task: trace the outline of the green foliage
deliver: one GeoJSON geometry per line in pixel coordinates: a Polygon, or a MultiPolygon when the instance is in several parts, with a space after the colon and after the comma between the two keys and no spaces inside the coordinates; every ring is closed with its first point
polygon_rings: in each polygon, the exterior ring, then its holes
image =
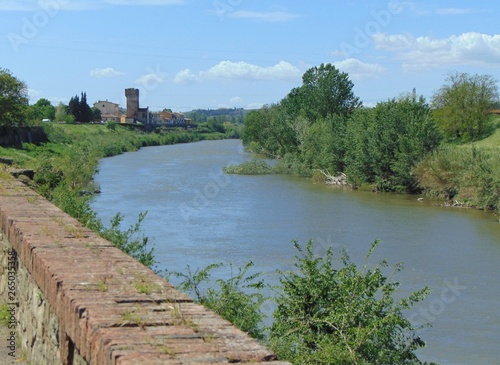
{"type": "Polygon", "coordinates": [[[244,131],[242,137],[243,143],[250,146],[253,152],[264,154],[271,157],[280,158],[290,153],[296,153],[298,144],[296,132],[293,124],[295,119],[287,114],[285,108],[279,105],[273,105],[271,106],[266,106],[257,111],[251,111],[246,115],[244,123],[244,131]]]}
{"type": "MultiPolygon", "coordinates": [[[[254,152],[263,153],[268,156],[280,158],[286,163],[279,165],[289,167],[285,171],[310,176],[316,170],[326,170],[334,174],[346,173],[351,184],[356,187],[368,184],[376,185],[379,190],[417,192],[419,187],[411,171],[419,161],[438,146],[441,139],[440,134],[430,112],[430,108],[422,97],[408,95],[377,104],[374,109],[357,108],[351,113],[327,113],[326,117],[317,116],[313,123],[305,117],[299,116],[292,118],[288,111],[294,109],[288,105],[290,101],[248,113],[245,119],[243,138],[243,143],[254,152]]],[[[253,162],[244,164],[237,168],[226,169],[226,172],[243,174],[252,173],[268,173],[272,171],[253,162]]]]}
{"type": "Polygon", "coordinates": [[[94,113],[89,105],[88,106],[87,100],[86,93],[82,91],[80,99],[77,94],[76,96],[71,98],[68,105],[68,110],[71,115],[75,118],[75,121],[83,123],[87,123],[93,120],[94,116],[94,113]]]}
{"type": "Polygon", "coordinates": [[[322,64],[318,67],[313,67],[307,70],[302,77],[303,83],[301,87],[293,89],[282,102],[283,106],[288,109],[289,114],[296,116],[304,116],[308,121],[313,122],[321,118],[325,118],[330,115],[348,115],[361,106],[359,98],[355,96],[352,90],[354,85],[350,80],[347,73],[341,72],[331,64],[322,64]]]}
{"type": "Polygon", "coordinates": [[[238,165],[232,165],[224,167],[223,170],[226,173],[231,174],[250,175],[254,175],[273,174],[273,168],[267,164],[264,160],[253,159],[238,165]]]}
{"type": "Polygon", "coordinates": [[[39,123],[44,119],[48,119],[51,121],[55,121],[56,109],[49,100],[43,98],[38,100],[35,104],[29,106],[28,111],[28,119],[32,124],[39,123]]]}
{"type": "Polygon", "coordinates": [[[1,303],[0,306],[0,325],[7,326],[10,320],[10,314],[8,305],[5,303],[1,303]]]}
{"type": "Polygon", "coordinates": [[[498,148],[485,148],[445,146],[419,163],[413,171],[420,184],[427,189],[429,193],[452,201],[456,204],[500,211],[500,154],[498,148]]]}
{"type": "Polygon", "coordinates": [[[147,267],[153,267],[156,263],[154,256],[154,249],[149,242],[149,238],[143,235],[140,226],[145,217],[148,212],[143,212],[139,214],[137,222],[126,230],[122,230],[120,227],[123,221],[124,217],[122,214],[118,213],[111,219],[110,226],[106,228],[102,226],[100,222],[94,222],[94,227],[91,227],[98,231],[102,237],[112,242],[115,246],[135,259],[147,267]]]}
{"type": "Polygon", "coordinates": [[[187,269],[187,274],[179,273],[172,273],[176,276],[184,279],[178,287],[181,290],[194,294],[194,299],[205,306],[229,321],[242,330],[250,334],[252,337],[261,339],[265,337],[262,328],[262,322],[265,316],[260,312],[260,308],[265,299],[261,292],[263,285],[262,281],[258,280],[260,273],[247,275],[254,263],[248,262],[243,269],[239,267],[236,274],[231,263],[230,268],[230,276],[228,280],[219,279],[215,282],[217,287],[210,287],[205,290],[201,286],[208,283],[213,270],[223,267],[223,263],[212,264],[201,270],[197,269],[193,274],[188,264],[187,269]]]}
{"type": "Polygon", "coordinates": [[[476,140],[484,136],[489,129],[488,124],[491,120],[489,116],[489,111],[494,108],[499,96],[497,82],[491,75],[480,75],[476,74],[472,75],[466,73],[452,72],[447,77],[445,85],[434,94],[432,101],[433,106],[435,109],[435,117],[446,137],[450,140],[456,140],[460,142],[467,142],[472,140],[476,140]]]}
{"type": "Polygon", "coordinates": [[[92,121],[101,121],[102,117],[102,113],[100,109],[96,107],[93,107],[91,108],[92,112],[92,121]]]}
{"type": "Polygon", "coordinates": [[[75,120],[74,116],[70,113],[68,113],[68,106],[64,105],[63,103],[59,103],[55,111],[55,121],[61,123],[74,124],[75,120]]]}
{"type": "Polygon", "coordinates": [[[278,271],[281,277],[280,284],[277,288],[277,306],[270,334],[271,347],[281,359],[288,360],[295,364],[420,364],[414,352],[425,344],[416,334],[416,329],[404,316],[404,312],[425,298],[429,291],[427,287],[397,301],[393,299],[400,284],[392,280],[394,276],[403,268],[398,264],[390,278],[384,275],[388,265],[383,261],[369,269],[368,261],[377,243],[373,244],[367,256],[367,263],[360,269],[350,259],[344,250],[339,259],[342,268],[335,269],[332,248],[328,249],[325,257],[315,257],[313,250],[313,244],[311,240],[304,249],[296,241],[295,246],[299,253],[296,257],[295,270],[287,272],[278,271]]]}
{"type": "Polygon", "coordinates": [[[0,127],[14,127],[23,126],[25,123],[25,119],[28,106],[28,92],[27,85],[23,82],[14,77],[10,71],[6,69],[0,68],[0,127]]]}
{"type": "Polygon", "coordinates": [[[379,190],[400,190],[412,192],[419,191],[418,183],[412,174],[412,168],[423,158],[440,145],[440,135],[430,112],[430,108],[422,97],[418,98],[409,95],[378,104],[373,110],[366,110],[355,113],[349,124],[347,140],[349,144],[346,149],[346,173],[353,185],[361,185],[365,183],[377,184],[379,190]]]}

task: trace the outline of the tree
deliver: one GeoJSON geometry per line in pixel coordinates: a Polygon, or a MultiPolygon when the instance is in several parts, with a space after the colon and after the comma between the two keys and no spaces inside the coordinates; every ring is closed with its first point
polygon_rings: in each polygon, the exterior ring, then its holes
{"type": "Polygon", "coordinates": [[[90,107],[87,102],[86,92],[82,92],[80,97],[76,96],[71,98],[68,106],[68,110],[70,114],[72,114],[77,122],[87,123],[93,120],[94,115],[90,107]]]}
{"type": "Polygon", "coordinates": [[[93,115],[92,120],[95,121],[101,121],[102,119],[102,114],[100,109],[95,107],[92,107],[92,113],[93,115]]]}
{"type": "MultiPolygon", "coordinates": [[[[421,364],[414,352],[425,344],[416,334],[417,329],[404,316],[403,312],[425,298],[429,291],[427,287],[412,293],[406,298],[394,300],[400,283],[393,281],[393,276],[403,268],[400,264],[395,267],[394,274],[389,277],[384,275],[388,265],[385,260],[370,269],[367,264],[360,269],[353,263],[344,250],[339,259],[342,268],[336,269],[333,265],[333,252],[330,247],[323,257],[315,257],[312,240],[308,242],[305,250],[295,241],[295,246],[300,255],[296,256],[295,271],[280,272],[280,285],[277,289],[277,308],[274,314],[274,322],[270,331],[270,345],[280,358],[298,364],[421,364]]],[[[375,241],[367,256],[367,262],[376,246],[375,241]]]]}
{"type": "Polygon", "coordinates": [[[295,115],[303,114],[310,122],[314,122],[318,119],[337,114],[344,115],[349,114],[362,105],[358,97],[355,96],[352,90],[354,85],[345,72],[341,72],[331,64],[321,64],[320,66],[311,68],[305,72],[302,78],[303,82],[301,87],[293,89],[282,102],[289,112],[295,115]]]}
{"type": "Polygon", "coordinates": [[[77,122],[81,120],[80,101],[80,100],[77,94],[75,96],[71,98],[68,104],[68,113],[72,115],[77,122]]]}
{"type": "Polygon", "coordinates": [[[87,102],[87,97],[85,92],[82,92],[81,95],[80,105],[80,109],[81,117],[80,122],[84,123],[88,123],[92,121],[94,115],[91,108],[87,102]]]}
{"type": "Polygon", "coordinates": [[[0,126],[12,127],[21,126],[25,123],[26,111],[28,107],[28,97],[26,84],[15,77],[12,74],[9,70],[0,68],[0,126]]]}
{"type": "Polygon", "coordinates": [[[403,190],[414,193],[418,188],[418,183],[412,172],[413,167],[423,158],[439,146],[441,137],[432,115],[430,107],[422,97],[406,95],[399,98],[379,103],[373,110],[361,110],[354,114],[348,126],[348,145],[346,155],[346,172],[352,184],[359,185],[366,183],[376,183],[379,190],[403,190]]]}
{"type": "Polygon", "coordinates": [[[69,124],[74,123],[75,119],[73,115],[74,114],[69,113],[69,106],[62,104],[64,103],[59,103],[57,107],[55,109],[55,120],[56,122],[60,122],[69,123],[69,124]]]}
{"type": "Polygon", "coordinates": [[[471,75],[466,73],[452,72],[446,77],[446,84],[441,87],[433,96],[432,101],[432,105],[435,110],[435,117],[445,136],[452,140],[467,141],[475,140],[483,136],[487,130],[487,125],[489,118],[489,111],[494,108],[499,96],[497,84],[497,80],[490,75],[481,75],[477,74],[471,75]]]}
{"type": "Polygon", "coordinates": [[[50,101],[44,98],[41,98],[34,104],[30,106],[28,111],[29,119],[35,122],[39,122],[43,119],[48,119],[52,121],[55,120],[56,108],[52,105],[50,101]]]}

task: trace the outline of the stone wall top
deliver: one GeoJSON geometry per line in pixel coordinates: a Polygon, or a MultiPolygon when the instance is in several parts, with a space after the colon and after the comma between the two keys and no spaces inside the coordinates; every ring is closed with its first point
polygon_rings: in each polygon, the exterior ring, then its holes
{"type": "Polygon", "coordinates": [[[103,365],[110,364],[219,364],[231,362],[271,363],[281,365],[287,364],[276,360],[276,356],[265,347],[214,313],[199,305],[156,274],[103,239],[17,180],[0,178],[0,226],[19,258],[38,286],[59,320],[60,356],[63,363],[70,364],[76,353],[89,364],[103,365]]]}

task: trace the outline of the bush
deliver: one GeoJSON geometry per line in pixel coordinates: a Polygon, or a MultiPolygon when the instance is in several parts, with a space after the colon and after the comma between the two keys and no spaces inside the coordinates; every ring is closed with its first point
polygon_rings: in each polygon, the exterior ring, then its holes
{"type": "MultiPolygon", "coordinates": [[[[296,256],[295,271],[277,272],[281,275],[280,284],[277,288],[277,307],[270,333],[270,345],[280,358],[296,364],[420,364],[414,352],[425,344],[416,334],[417,329],[403,316],[403,312],[425,298],[430,290],[426,287],[398,301],[393,298],[400,284],[392,280],[393,276],[403,268],[398,264],[392,276],[386,277],[383,273],[388,266],[384,260],[370,270],[367,265],[360,269],[351,261],[344,250],[339,259],[342,266],[339,270],[333,267],[333,251],[329,247],[324,257],[315,257],[311,240],[304,249],[295,241],[295,246],[300,255],[296,256]]],[[[367,256],[367,262],[377,244],[375,241],[367,256]]]]}
{"type": "Polygon", "coordinates": [[[497,149],[477,149],[473,147],[465,147],[447,146],[440,149],[417,165],[414,170],[414,175],[418,178],[420,185],[426,188],[429,194],[441,197],[450,200],[455,200],[455,204],[478,207],[484,209],[491,209],[500,212],[500,155],[497,149]]]}
{"type": "Polygon", "coordinates": [[[220,268],[224,265],[220,263],[210,265],[201,270],[196,270],[193,274],[188,264],[187,274],[179,273],[172,273],[176,276],[184,279],[179,286],[179,289],[194,294],[194,300],[217,313],[243,331],[249,333],[253,338],[264,339],[264,333],[262,327],[262,322],[265,316],[260,312],[260,308],[265,299],[260,291],[263,286],[263,282],[258,280],[260,273],[246,276],[249,270],[253,265],[251,261],[243,268],[239,268],[236,275],[231,264],[230,267],[230,278],[226,280],[220,279],[216,280],[216,287],[210,287],[204,291],[201,286],[208,283],[212,270],[220,268]]]}
{"type": "Polygon", "coordinates": [[[149,247],[149,238],[143,235],[140,228],[141,223],[148,212],[143,212],[139,214],[137,222],[126,230],[121,230],[120,227],[123,221],[124,217],[122,214],[118,213],[110,220],[110,227],[106,228],[98,221],[94,223],[93,229],[97,230],[102,237],[112,242],[114,246],[118,248],[144,265],[151,268],[156,264],[156,260],[154,258],[154,247],[149,247]]]}
{"type": "Polygon", "coordinates": [[[226,173],[230,174],[251,175],[255,175],[272,174],[274,169],[270,166],[263,160],[253,159],[253,160],[245,162],[241,164],[237,165],[232,165],[224,167],[223,170],[226,173]]]}

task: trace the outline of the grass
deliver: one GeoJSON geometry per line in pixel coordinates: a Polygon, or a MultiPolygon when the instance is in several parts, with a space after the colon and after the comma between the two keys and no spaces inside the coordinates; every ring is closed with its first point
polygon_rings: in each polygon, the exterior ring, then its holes
{"type": "Polygon", "coordinates": [[[476,142],[468,145],[472,145],[477,148],[498,149],[500,149],[500,128],[498,128],[493,134],[486,138],[476,142]]]}
{"type": "Polygon", "coordinates": [[[500,116],[496,116],[491,126],[496,128],[492,134],[482,140],[460,145],[446,144],[418,164],[413,171],[421,186],[425,187],[429,194],[441,197],[450,201],[455,205],[473,207],[493,210],[500,213],[500,116]]]}
{"type": "Polygon", "coordinates": [[[10,314],[8,305],[6,303],[2,303],[1,305],[0,303],[0,325],[7,326],[9,322],[10,318],[10,314]]]}

